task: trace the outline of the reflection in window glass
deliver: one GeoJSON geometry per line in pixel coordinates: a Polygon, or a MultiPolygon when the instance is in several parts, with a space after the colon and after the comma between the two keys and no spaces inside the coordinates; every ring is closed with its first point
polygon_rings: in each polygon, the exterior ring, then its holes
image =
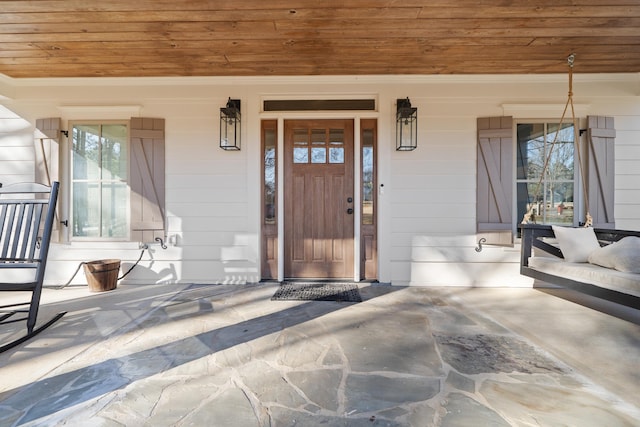
{"type": "Polygon", "coordinates": [[[574,221],[574,182],[575,168],[574,153],[575,153],[573,124],[563,124],[561,129],[556,123],[519,123],[517,127],[517,203],[518,219],[522,218],[532,208],[534,220],[539,223],[572,225],[574,221]],[[545,160],[549,158],[548,163],[545,170],[545,160]]]}
{"type": "Polygon", "coordinates": [[[344,148],[342,147],[330,147],[329,150],[329,162],[335,164],[339,164],[344,163],[344,148]]]}
{"type": "Polygon", "coordinates": [[[126,219],[129,206],[122,201],[127,200],[128,188],[127,183],[121,182],[104,182],[102,186],[102,206],[101,237],[115,238],[127,236],[128,232],[128,225],[126,219]]]}
{"type": "Polygon", "coordinates": [[[315,164],[319,164],[326,163],[327,159],[326,146],[326,136],[325,129],[312,129],[311,132],[311,162],[315,164]]]}
{"type": "Polygon", "coordinates": [[[340,145],[344,144],[344,129],[330,129],[329,132],[329,140],[330,144],[336,144],[340,145]]]}
{"type": "Polygon", "coordinates": [[[545,158],[544,124],[539,123],[535,124],[518,124],[518,156],[517,179],[537,180],[542,172],[545,158]]]}
{"type": "Polygon", "coordinates": [[[276,220],[276,137],[275,130],[271,129],[265,129],[264,138],[264,209],[264,221],[268,224],[274,224],[276,220]]]}
{"type": "Polygon", "coordinates": [[[362,224],[369,225],[373,224],[374,202],[374,162],[373,131],[365,128],[362,133],[363,140],[362,141],[362,224]]]}
{"type": "Polygon", "coordinates": [[[318,164],[319,163],[326,163],[326,148],[324,147],[312,147],[311,152],[312,150],[312,163],[318,164]]]}
{"type": "Polygon", "coordinates": [[[335,164],[344,163],[344,129],[330,129],[329,134],[329,162],[335,164]]]}
{"type": "Polygon", "coordinates": [[[306,129],[294,129],[293,131],[294,145],[308,145],[309,141],[308,134],[306,129]]]}
{"type": "Polygon", "coordinates": [[[114,125],[108,124],[102,126],[101,151],[101,156],[102,176],[103,180],[124,180],[127,176],[128,161],[127,160],[127,141],[124,139],[127,138],[126,127],[122,125],[114,125]]]}
{"type": "Polygon", "coordinates": [[[101,229],[100,222],[100,201],[98,184],[85,182],[74,182],[72,191],[73,221],[73,236],[84,237],[98,237],[101,229]]]}
{"type": "Polygon", "coordinates": [[[555,139],[555,148],[551,151],[551,155],[547,169],[547,176],[552,180],[568,180],[573,181],[574,173],[574,134],[572,125],[563,125],[563,128],[559,130],[558,124],[549,124],[549,133],[547,136],[547,144],[553,144],[555,139]]]}
{"type": "Polygon", "coordinates": [[[72,126],[72,191],[72,237],[110,238],[125,239],[129,234],[128,213],[128,126],[121,124],[77,124],[72,126]]]}
{"type": "Polygon", "coordinates": [[[326,134],[325,129],[312,129],[311,132],[311,144],[314,145],[320,145],[324,146],[326,143],[326,134]]]}
{"type": "Polygon", "coordinates": [[[90,179],[94,180],[99,178],[100,174],[99,168],[100,162],[100,125],[83,125],[73,127],[73,179],[90,179]]]}
{"type": "Polygon", "coordinates": [[[294,141],[293,156],[293,163],[309,163],[309,153],[308,149],[309,143],[309,137],[307,129],[294,129],[293,134],[294,141]]]}
{"type": "Polygon", "coordinates": [[[293,160],[294,163],[309,163],[309,154],[308,149],[307,147],[301,148],[303,147],[294,147],[293,160]]]}

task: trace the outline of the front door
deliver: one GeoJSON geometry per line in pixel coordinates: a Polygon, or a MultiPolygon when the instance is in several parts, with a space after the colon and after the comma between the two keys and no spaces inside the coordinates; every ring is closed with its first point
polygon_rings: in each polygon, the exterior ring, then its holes
{"type": "Polygon", "coordinates": [[[353,120],[287,120],[285,124],[285,136],[284,224],[285,228],[284,267],[284,278],[353,279],[354,258],[353,143],[353,120]]]}

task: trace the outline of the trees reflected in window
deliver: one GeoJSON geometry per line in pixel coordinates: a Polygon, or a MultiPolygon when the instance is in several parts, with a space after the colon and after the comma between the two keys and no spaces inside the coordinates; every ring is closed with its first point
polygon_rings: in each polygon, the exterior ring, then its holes
{"type": "Polygon", "coordinates": [[[263,161],[264,161],[263,168],[264,174],[263,178],[264,182],[263,194],[264,202],[264,219],[265,223],[272,224],[276,224],[276,205],[277,201],[276,196],[276,129],[265,129],[263,137],[264,144],[263,161]]]}
{"type": "Polygon", "coordinates": [[[129,233],[128,216],[128,149],[128,125],[123,123],[80,123],[72,125],[72,236],[80,238],[107,238],[120,239],[127,238],[129,233]]]}
{"type": "Polygon", "coordinates": [[[372,129],[363,129],[362,134],[362,224],[369,225],[374,224],[374,198],[375,194],[374,181],[374,135],[372,129]]]}
{"type": "Polygon", "coordinates": [[[520,219],[533,208],[533,218],[537,223],[556,224],[574,224],[574,200],[575,162],[574,129],[573,124],[562,124],[561,128],[557,123],[519,123],[517,127],[517,202],[518,218],[520,219]]]}

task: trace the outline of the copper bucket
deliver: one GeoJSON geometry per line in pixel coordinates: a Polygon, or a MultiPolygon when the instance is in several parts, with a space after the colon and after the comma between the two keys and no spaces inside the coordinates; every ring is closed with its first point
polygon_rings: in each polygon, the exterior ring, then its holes
{"type": "Polygon", "coordinates": [[[109,291],[115,289],[117,285],[118,275],[120,267],[120,259],[109,259],[86,262],[83,266],[90,292],[98,292],[109,291]]]}

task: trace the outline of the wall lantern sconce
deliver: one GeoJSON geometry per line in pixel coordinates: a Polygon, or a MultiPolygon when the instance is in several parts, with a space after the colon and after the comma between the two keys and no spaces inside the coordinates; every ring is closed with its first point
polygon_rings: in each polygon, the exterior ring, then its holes
{"type": "Polygon", "coordinates": [[[226,105],[227,106],[220,109],[220,148],[227,150],[240,150],[241,136],[241,114],[240,109],[241,105],[241,101],[237,99],[231,99],[230,97],[226,105]]]}
{"type": "Polygon", "coordinates": [[[397,99],[396,130],[396,151],[411,151],[417,149],[417,108],[411,106],[408,96],[406,99],[397,99]]]}

